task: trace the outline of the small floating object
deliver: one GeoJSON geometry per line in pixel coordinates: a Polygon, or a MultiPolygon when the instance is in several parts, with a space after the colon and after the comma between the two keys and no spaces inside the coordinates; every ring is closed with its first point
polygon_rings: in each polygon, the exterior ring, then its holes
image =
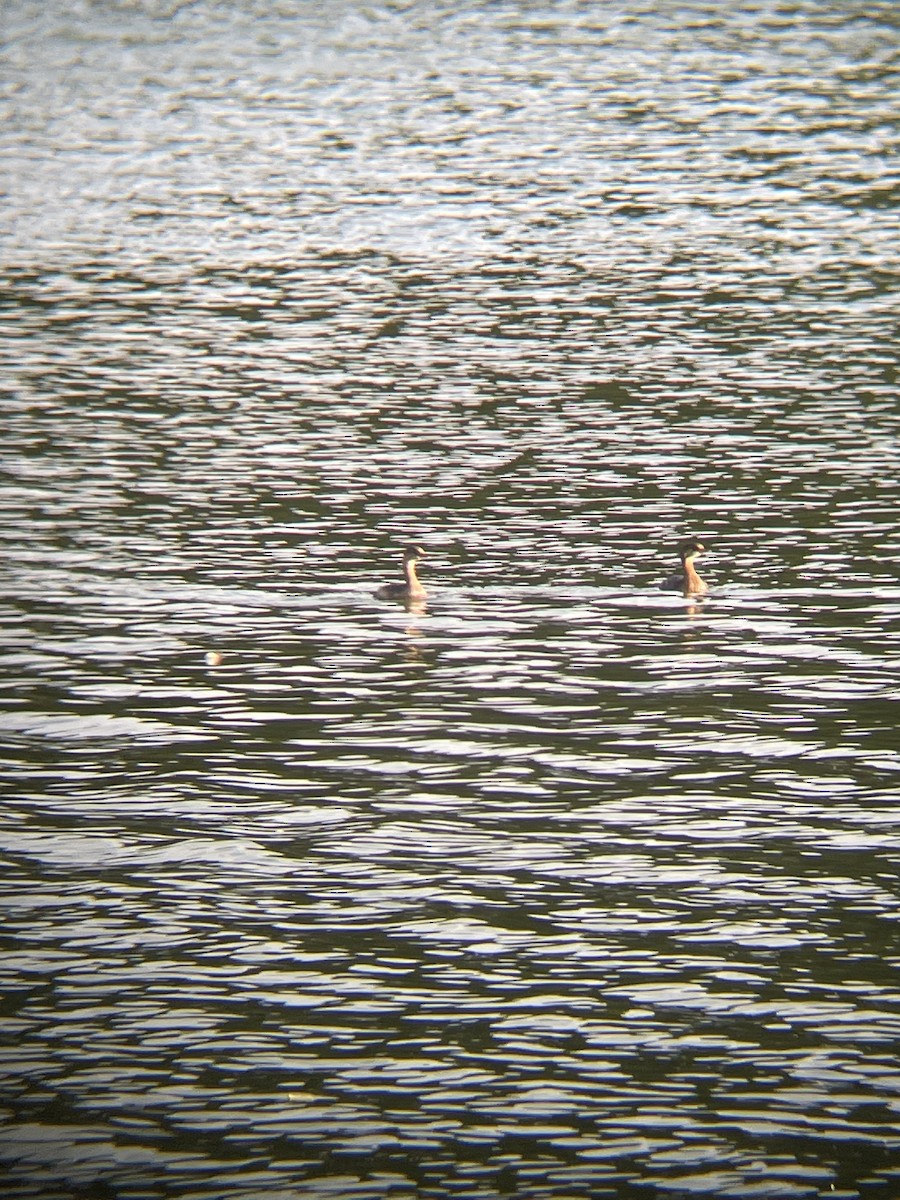
{"type": "Polygon", "coordinates": [[[218,651],[208,651],[205,655],[205,661],[207,665],[213,667],[221,665],[223,661],[223,655],[218,651]]]}

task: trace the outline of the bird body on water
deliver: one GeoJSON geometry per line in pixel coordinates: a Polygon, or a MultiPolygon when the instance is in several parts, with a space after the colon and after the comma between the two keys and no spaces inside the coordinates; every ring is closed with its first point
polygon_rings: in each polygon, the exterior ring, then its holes
{"type": "Polygon", "coordinates": [[[389,584],[380,589],[377,594],[381,598],[400,601],[421,600],[427,598],[427,591],[418,579],[416,565],[420,558],[425,557],[424,552],[419,546],[411,545],[404,550],[402,562],[405,581],[389,584]]]}
{"type": "Polygon", "coordinates": [[[680,591],[684,596],[703,594],[708,591],[708,585],[701,579],[694,566],[694,561],[705,550],[705,546],[695,538],[683,543],[679,548],[679,553],[683,569],[678,573],[668,577],[660,586],[663,590],[680,591]]]}

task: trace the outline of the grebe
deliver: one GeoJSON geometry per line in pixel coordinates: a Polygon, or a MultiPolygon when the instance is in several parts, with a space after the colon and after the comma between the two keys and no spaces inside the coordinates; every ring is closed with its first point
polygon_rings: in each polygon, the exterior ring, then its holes
{"type": "Polygon", "coordinates": [[[705,546],[694,538],[681,544],[679,549],[682,565],[682,571],[665,579],[660,586],[664,589],[682,592],[685,596],[704,593],[708,592],[708,586],[699,576],[693,565],[696,558],[705,550],[705,546]]]}
{"type": "Polygon", "coordinates": [[[424,551],[416,545],[410,545],[403,551],[403,560],[404,582],[390,584],[378,590],[377,595],[382,598],[401,601],[416,600],[422,600],[427,596],[427,592],[418,579],[416,572],[416,564],[420,558],[425,557],[424,551]]]}

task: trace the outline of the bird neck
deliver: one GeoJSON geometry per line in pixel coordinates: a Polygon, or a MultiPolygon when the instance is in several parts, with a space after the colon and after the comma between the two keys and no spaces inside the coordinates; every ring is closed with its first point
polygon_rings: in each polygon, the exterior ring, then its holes
{"type": "Polygon", "coordinates": [[[694,559],[692,555],[684,560],[684,578],[685,586],[693,589],[704,586],[694,566],[694,559]]]}

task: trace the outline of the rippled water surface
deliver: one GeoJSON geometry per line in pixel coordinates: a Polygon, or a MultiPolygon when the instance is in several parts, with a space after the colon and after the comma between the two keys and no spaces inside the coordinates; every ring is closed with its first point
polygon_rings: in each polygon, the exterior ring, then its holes
{"type": "Polygon", "coordinates": [[[898,23],[893,3],[390,3],[19,3],[3,4],[3,544],[2,891],[6,932],[0,1152],[15,1200],[233,1200],[319,1198],[896,1200],[900,1193],[899,973],[900,411],[896,385],[898,23]],[[710,595],[697,601],[657,589],[685,535],[701,536],[710,595]],[[428,602],[408,608],[378,597],[408,541],[421,543],[428,602]]]}

